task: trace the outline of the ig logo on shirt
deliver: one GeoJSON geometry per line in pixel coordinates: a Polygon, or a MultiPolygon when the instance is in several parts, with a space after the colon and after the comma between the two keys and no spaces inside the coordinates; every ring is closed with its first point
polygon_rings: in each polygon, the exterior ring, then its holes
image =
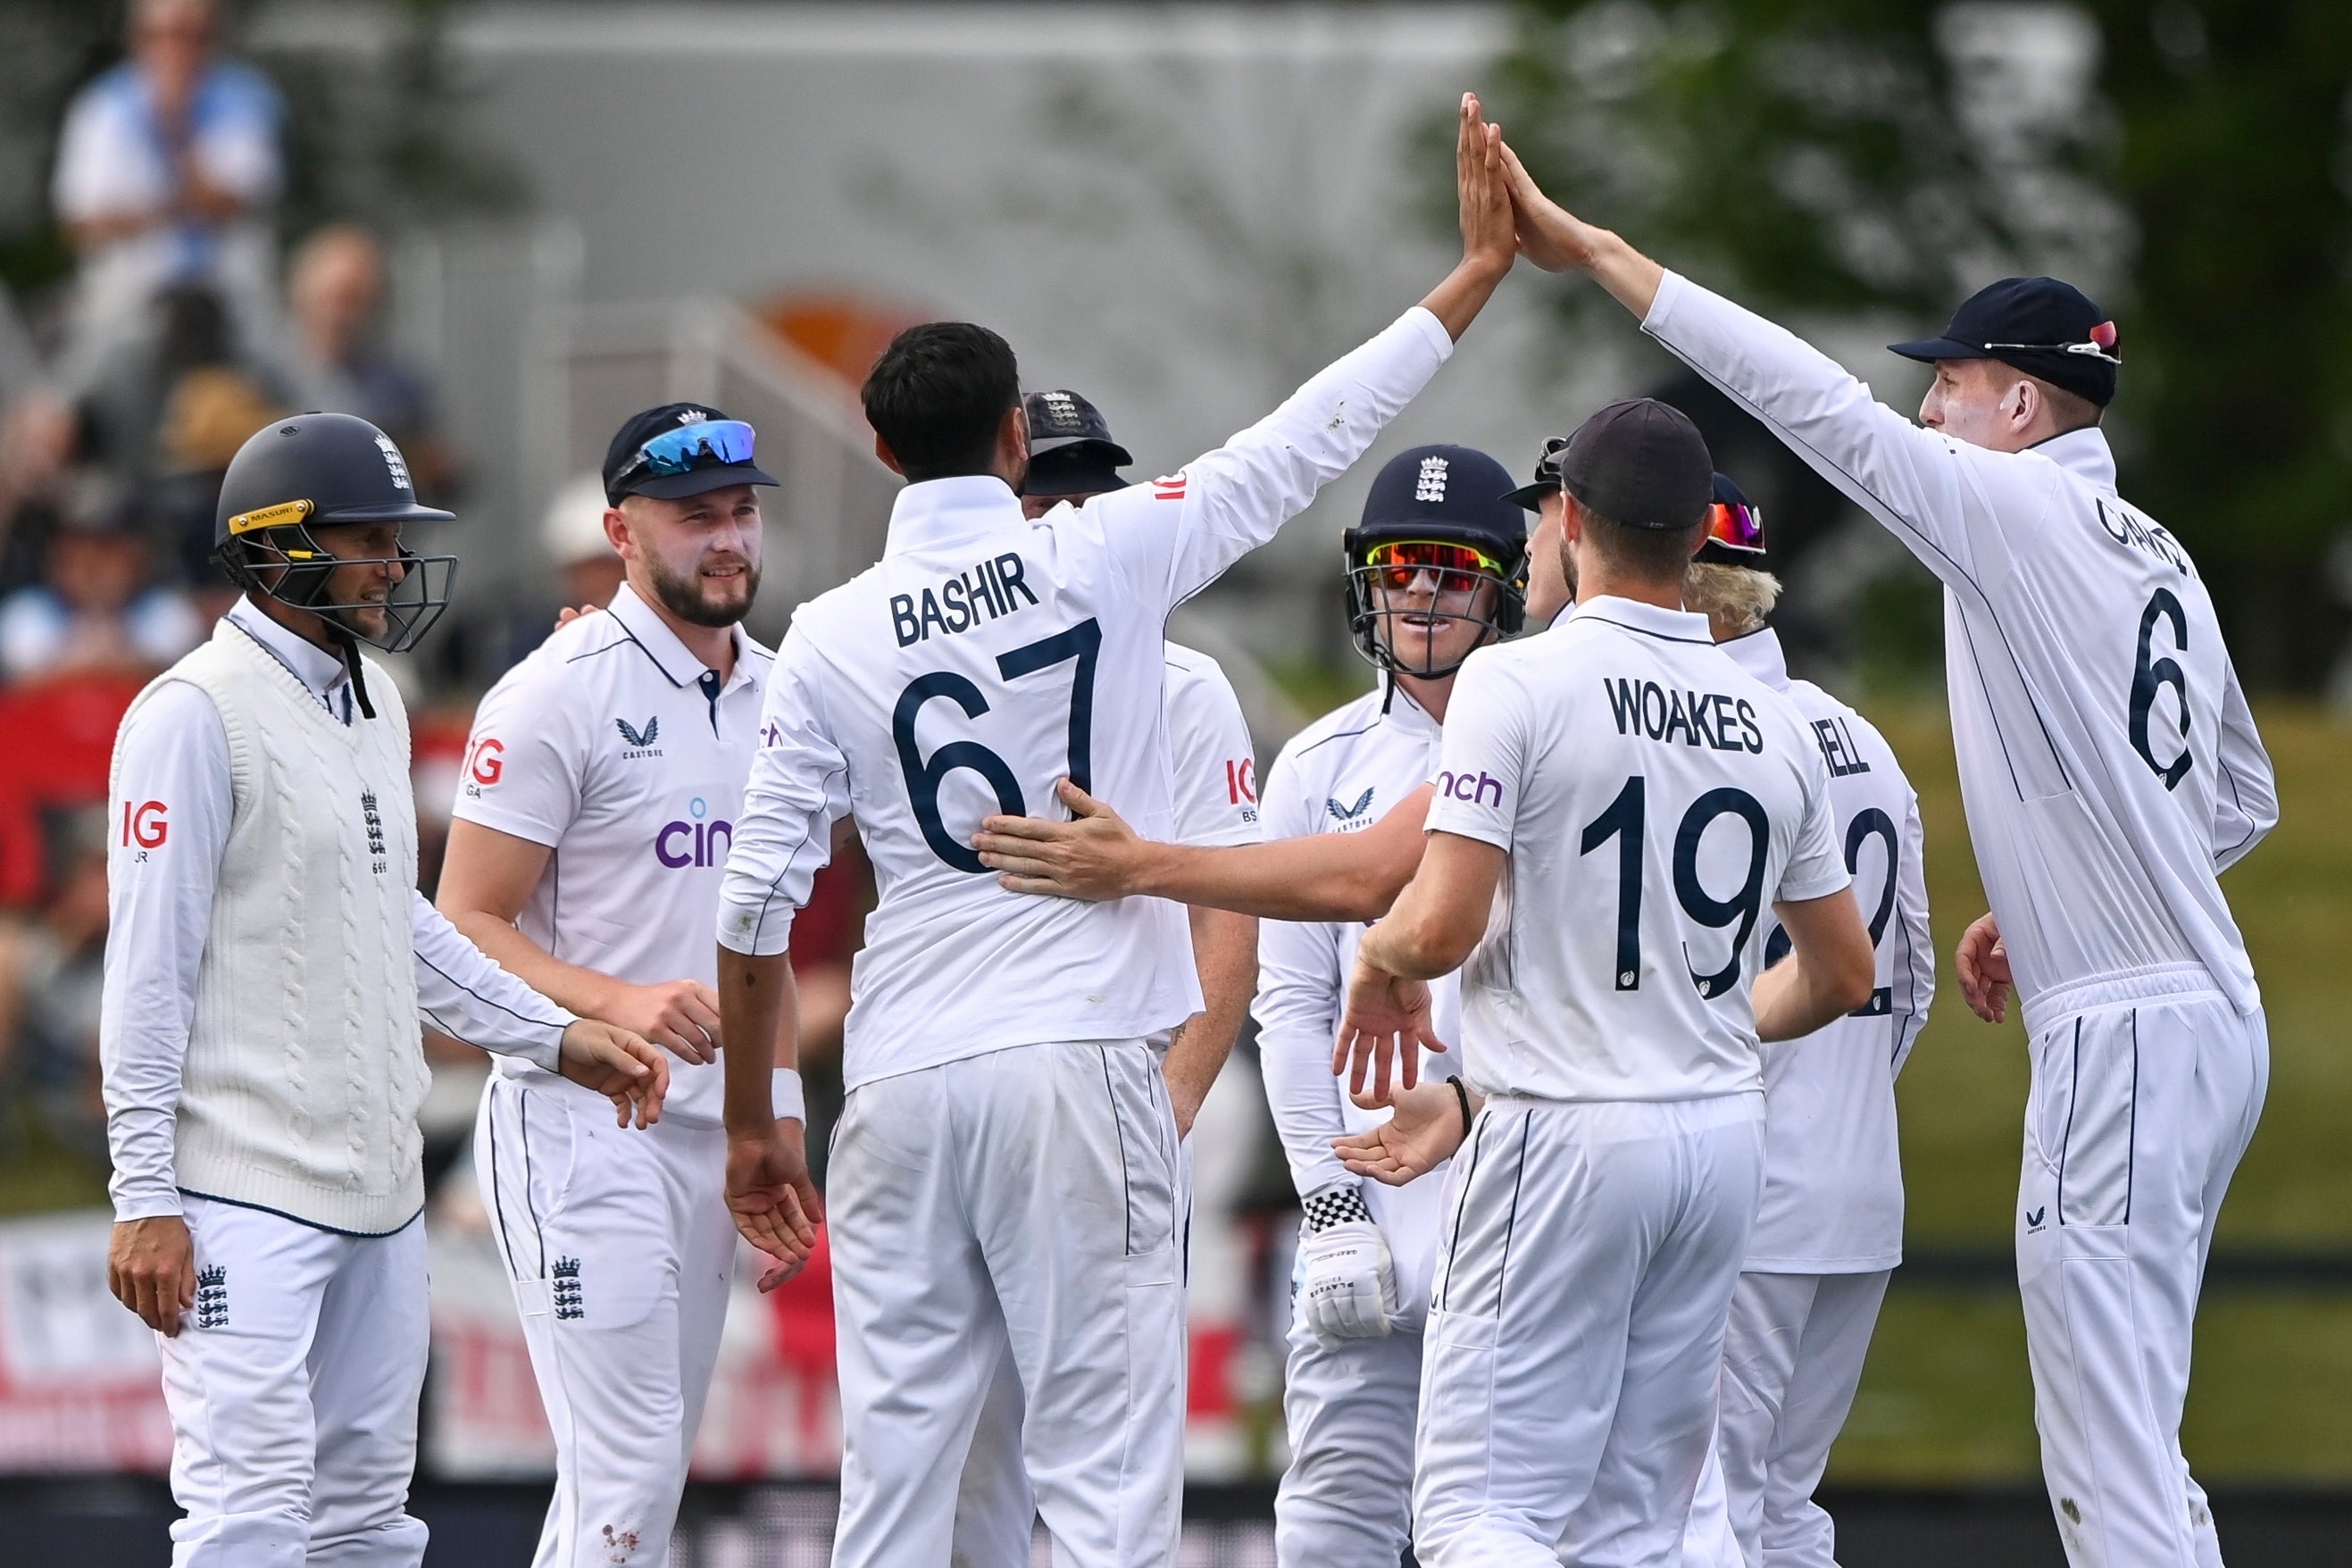
{"type": "Polygon", "coordinates": [[[725,820],[706,820],[709,808],[705,799],[698,795],[688,804],[688,820],[675,820],[664,825],[656,835],[655,852],[661,864],[669,868],[703,868],[723,865],[731,843],[732,824],[725,820]]]}

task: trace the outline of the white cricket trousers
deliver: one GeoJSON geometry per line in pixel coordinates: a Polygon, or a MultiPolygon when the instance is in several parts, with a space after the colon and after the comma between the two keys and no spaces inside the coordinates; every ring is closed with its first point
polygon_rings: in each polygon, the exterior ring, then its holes
{"type": "Polygon", "coordinates": [[[2219,1568],[2222,1561],[2206,1496],[2189,1473],[2179,1436],[2189,1382],[2194,1312],[2223,1194],[2256,1126],[2268,1081],[2268,1043],[2263,1014],[2240,1015],[2197,966],[2182,966],[2064,988],[2038,997],[2028,1020],[2032,1059],[2015,1242],[2045,1480],[2071,1568],[2219,1568]]]}
{"type": "Polygon", "coordinates": [[[427,1279],[424,1228],[419,1219],[385,1237],[359,1237],[319,1228],[274,1213],[190,1195],[184,1202],[199,1277],[196,1300],[175,1338],[159,1335],[164,1398],[174,1428],[172,1491],[187,1516],[172,1526],[173,1568],[417,1568],[425,1552],[427,1528],[404,1511],[416,1454],[417,1407],[428,1353],[427,1279]]]}
{"type": "Polygon", "coordinates": [[[522,1082],[499,1075],[486,1088],[476,1127],[477,1178],[519,1306],[526,1343],[555,1443],[557,1480],[532,1568],[663,1567],[723,1329],[737,1234],[724,1202],[724,1130],[667,1118],[646,1129],[617,1127],[610,1100],[562,1080],[522,1082]]]}
{"type": "Polygon", "coordinates": [[[1153,1041],[1131,1040],[1015,1047],[864,1084],[851,1091],[835,1134],[828,1179],[844,1449],[835,1568],[936,1568],[949,1561],[959,1494],[975,1430],[1000,1363],[1009,1356],[1021,1394],[1021,1462],[1064,1568],[1152,1568],[1173,1563],[1181,1519],[1184,1367],[1177,1139],[1153,1041]]]}
{"type": "Polygon", "coordinates": [[[1291,1457],[1275,1500],[1275,1550],[1278,1568],[1395,1568],[1409,1540],[1415,1423],[1423,1371],[1423,1334],[1400,1329],[1384,1337],[1346,1340],[1327,1347],[1307,1326],[1295,1301],[1288,1338],[1283,1403],[1291,1457]]]}
{"type": "Polygon", "coordinates": [[[1688,1101],[1559,1103],[1494,1099],[1481,1111],[1467,1148],[1454,1161],[1425,1345],[1414,1488],[1414,1552],[1428,1568],[1671,1568],[1679,1563],[1684,1528],[1715,1425],[1717,1383],[1728,1304],[1755,1217],[1762,1174],[1763,1100],[1753,1093],[1688,1101]]]}
{"type": "Polygon", "coordinates": [[[1717,1437],[1693,1504],[1682,1559],[1689,1568],[1834,1568],[1834,1521],[1813,1500],[1831,1449],[1852,1406],[1891,1270],[1845,1274],[1742,1273],[1735,1288],[1725,1342],[1717,1437]]]}

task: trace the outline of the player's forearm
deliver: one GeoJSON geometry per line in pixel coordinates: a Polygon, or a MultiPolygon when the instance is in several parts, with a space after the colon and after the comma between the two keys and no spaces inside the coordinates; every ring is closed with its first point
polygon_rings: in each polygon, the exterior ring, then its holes
{"type": "Polygon", "coordinates": [[[1499,267],[1491,261],[1466,257],[1419,303],[1444,325],[1451,338],[1458,342],[1509,271],[1507,260],[1499,267]]]}
{"type": "Polygon", "coordinates": [[[1859,969],[1843,954],[1829,958],[1797,951],[1757,977],[1752,996],[1759,1038],[1769,1043],[1795,1039],[1811,1034],[1864,1005],[1870,999],[1872,973],[1859,969]]]}
{"type": "Polygon", "coordinates": [[[1358,921],[1380,919],[1412,873],[1371,861],[1363,851],[1362,836],[1314,835],[1256,845],[1209,847],[1155,844],[1139,867],[1137,891],[1185,903],[1262,918],[1300,921],[1358,921]]]}
{"type": "Polygon", "coordinates": [[[1204,1009],[1189,1020],[1170,1049],[1162,1070],[1185,1131],[1219,1075],[1240,1032],[1256,981],[1257,920],[1222,910],[1194,907],[1189,912],[1195,962],[1204,1000],[1204,1009]]]}
{"type": "Polygon", "coordinates": [[[798,1068],[797,996],[788,953],[760,956],[737,952],[722,944],[717,950],[721,1037],[729,1043],[720,1055],[723,1067],[725,1126],[730,1134],[769,1132],[774,1126],[773,1070],[778,1068],[798,1068]]]}
{"type": "Polygon", "coordinates": [[[511,922],[486,910],[453,908],[444,903],[440,909],[454,927],[491,960],[546,998],[582,1016],[607,1018],[616,982],[613,977],[558,960],[526,936],[511,922]]]}
{"type": "Polygon", "coordinates": [[[1664,278],[1664,268],[1612,231],[1594,231],[1590,258],[1581,268],[1639,320],[1648,317],[1664,278]]]}

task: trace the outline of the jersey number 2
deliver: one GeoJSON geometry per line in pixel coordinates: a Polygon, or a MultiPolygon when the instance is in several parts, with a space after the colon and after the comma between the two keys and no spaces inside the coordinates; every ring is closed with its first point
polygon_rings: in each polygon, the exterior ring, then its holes
{"type": "Polygon", "coordinates": [[[2181,666],[2171,656],[2153,657],[2153,637],[2158,620],[2168,621],[2176,651],[2186,652],[2187,630],[2185,612],[2174,594],[2158,587],[2147,604],[2140,619],[2129,712],[2129,735],[2134,749],[2164,783],[2168,792],[2177,787],[2191,765],[2191,751],[2187,742],[2190,725],[2187,679],[2181,666]],[[2167,685],[2173,689],[2179,706],[2180,750],[2169,762],[2159,762],[2154,753],[2150,735],[2151,716],[2158,695],[2167,685]]]}
{"type": "MultiPolygon", "coordinates": [[[[1710,929],[1737,924],[1727,965],[1707,975],[1688,969],[1691,981],[1705,999],[1718,997],[1737,984],[1742,971],[1742,953],[1760,917],[1769,827],[1764,806],[1744,790],[1723,786],[1702,795],[1685,813],[1676,832],[1673,858],[1673,881],[1677,900],[1689,918],[1710,929]],[[1748,825],[1751,837],[1749,866],[1742,886],[1727,900],[1716,898],[1700,883],[1696,858],[1706,829],[1723,816],[1738,816],[1748,825]]],[[[1587,854],[1617,837],[1620,887],[1615,950],[1615,990],[1639,990],[1642,964],[1640,923],[1643,878],[1646,784],[1643,775],[1633,775],[1608,808],[1583,828],[1580,853],[1587,854]]],[[[1684,959],[1687,971],[1689,953],[1685,943],[1684,959]]]]}
{"type": "MultiPolygon", "coordinates": [[[[987,699],[970,679],[953,671],[938,671],[916,678],[903,691],[893,712],[893,737],[917,822],[928,845],[943,862],[970,874],[987,871],[974,849],[950,836],[940,816],[939,795],[943,779],[956,769],[970,769],[987,781],[1004,816],[1025,815],[1025,799],[1013,770],[1000,755],[977,741],[959,741],[941,746],[927,759],[921,755],[915,735],[915,721],[923,706],[935,698],[947,697],[972,719],[991,710],[987,699]]],[[[998,656],[999,675],[1009,682],[1075,658],[1067,742],[1067,775],[1080,790],[1090,790],[1091,708],[1101,636],[1098,621],[1091,617],[1059,633],[998,656]]]]}

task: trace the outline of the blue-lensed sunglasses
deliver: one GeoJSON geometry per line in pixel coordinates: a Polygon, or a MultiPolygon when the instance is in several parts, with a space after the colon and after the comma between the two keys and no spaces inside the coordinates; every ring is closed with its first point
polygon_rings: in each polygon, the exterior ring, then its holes
{"type": "Polygon", "coordinates": [[[754,459],[756,435],[751,426],[739,420],[709,420],[684,426],[657,435],[645,442],[614,479],[613,485],[616,490],[647,476],[671,476],[718,467],[751,464],[754,459]]]}

